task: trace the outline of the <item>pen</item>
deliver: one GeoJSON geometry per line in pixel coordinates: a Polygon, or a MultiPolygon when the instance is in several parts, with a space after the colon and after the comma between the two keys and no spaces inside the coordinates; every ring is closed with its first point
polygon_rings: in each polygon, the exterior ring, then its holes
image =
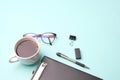
{"type": "Polygon", "coordinates": [[[84,68],[89,69],[90,69],[90,68],[86,66],[86,65],[79,62],[70,58],[67,56],[61,53],[57,52],[56,55],[63,58],[72,62],[84,68]]]}

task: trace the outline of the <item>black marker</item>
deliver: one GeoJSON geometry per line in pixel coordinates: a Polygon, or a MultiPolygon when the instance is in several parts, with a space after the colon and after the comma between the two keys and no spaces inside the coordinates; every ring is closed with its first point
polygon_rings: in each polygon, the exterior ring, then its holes
{"type": "Polygon", "coordinates": [[[84,68],[90,69],[90,68],[83,64],[77,61],[72,59],[65,55],[58,52],[58,53],[55,54],[60,57],[61,57],[74,63],[84,68]]]}

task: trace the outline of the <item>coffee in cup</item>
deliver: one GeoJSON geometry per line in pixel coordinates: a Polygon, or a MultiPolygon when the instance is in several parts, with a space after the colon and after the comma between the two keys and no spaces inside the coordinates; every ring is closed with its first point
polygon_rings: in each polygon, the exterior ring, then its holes
{"type": "Polygon", "coordinates": [[[36,40],[32,38],[24,37],[23,38],[19,40],[16,44],[14,48],[15,54],[15,56],[11,57],[9,60],[10,63],[14,63],[15,62],[20,61],[24,64],[29,65],[30,64],[34,64],[36,61],[37,63],[37,61],[39,58],[39,48],[40,50],[39,42],[36,40]]]}

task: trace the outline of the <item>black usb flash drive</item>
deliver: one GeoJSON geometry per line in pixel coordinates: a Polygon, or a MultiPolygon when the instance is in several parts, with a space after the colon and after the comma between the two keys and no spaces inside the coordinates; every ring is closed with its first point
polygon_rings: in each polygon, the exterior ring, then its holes
{"type": "Polygon", "coordinates": [[[81,53],[79,48],[75,48],[75,55],[76,59],[81,59],[81,53]]]}

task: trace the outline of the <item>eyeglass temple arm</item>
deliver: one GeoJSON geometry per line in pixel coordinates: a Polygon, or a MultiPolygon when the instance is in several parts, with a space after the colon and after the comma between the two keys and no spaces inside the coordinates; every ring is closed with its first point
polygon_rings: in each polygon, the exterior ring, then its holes
{"type": "MultiPolygon", "coordinates": [[[[49,44],[52,45],[52,43],[49,37],[48,36],[49,44]]],[[[55,33],[51,33],[55,35],[53,36],[56,37],[56,34],[55,33]]]]}
{"type": "Polygon", "coordinates": [[[52,46],[52,43],[50,39],[51,38],[48,38],[50,46],[51,44],[52,46]]]}

